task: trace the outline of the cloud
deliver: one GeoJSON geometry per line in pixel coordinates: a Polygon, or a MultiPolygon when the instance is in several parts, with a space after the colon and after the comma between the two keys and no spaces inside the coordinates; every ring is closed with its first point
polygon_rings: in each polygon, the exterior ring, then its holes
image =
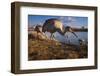
{"type": "Polygon", "coordinates": [[[44,24],[40,22],[39,24],[38,22],[38,25],[42,25],[44,24]]]}
{"type": "Polygon", "coordinates": [[[62,22],[64,26],[75,26],[76,24],[76,19],[74,17],[68,16],[62,16],[58,18],[62,21],[62,22]]]}
{"type": "Polygon", "coordinates": [[[59,18],[60,20],[64,20],[65,18],[65,16],[60,16],[59,18]]]}
{"type": "MultiPolygon", "coordinates": [[[[79,21],[77,21],[77,18],[70,16],[62,16],[58,18],[62,21],[62,22],[64,26],[68,26],[75,27],[79,28],[83,26],[79,23],[79,21]]],[[[82,25],[84,26],[86,25],[82,25]]]]}
{"type": "Polygon", "coordinates": [[[61,20],[62,21],[66,18],[62,16],[58,18],[61,20]]]}
{"type": "Polygon", "coordinates": [[[77,20],[73,17],[68,16],[70,17],[65,16],[67,17],[60,16],[62,17],[59,17],[59,19],[63,22],[69,23],[70,22],[75,22],[77,20]]]}
{"type": "Polygon", "coordinates": [[[73,17],[69,17],[67,18],[69,22],[75,22],[77,20],[73,17]]]}

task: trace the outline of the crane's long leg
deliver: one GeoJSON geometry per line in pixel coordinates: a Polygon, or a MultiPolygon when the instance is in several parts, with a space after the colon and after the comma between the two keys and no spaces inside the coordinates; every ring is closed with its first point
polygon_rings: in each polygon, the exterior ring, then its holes
{"type": "Polygon", "coordinates": [[[51,32],[50,39],[51,41],[52,38],[52,34],[51,32]]]}
{"type": "Polygon", "coordinates": [[[65,35],[67,43],[71,44],[70,43],[70,40],[67,40],[68,39],[68,35],[65,34],[65,35]]]}
{"type": "Polygon", "coordinates": [[[54,37],[54,33],[52,36],[54,40],[56,40],[55,35],[54,37]]]}
{"type": "Polygon", "coordinates": [[[71,33],[77,38],[79,37],[72,31],[71,33]]]}
{"type": "Polygon", "coordinates": [[[51,33],[50,39],[54,39],[53,38],[55,39],[54,35],[55,34],[51,33]]]}
{"type": "Polygon", "coordinates": [[[44,36],[48,39],[47,35],[45,33],[44,36]]]}

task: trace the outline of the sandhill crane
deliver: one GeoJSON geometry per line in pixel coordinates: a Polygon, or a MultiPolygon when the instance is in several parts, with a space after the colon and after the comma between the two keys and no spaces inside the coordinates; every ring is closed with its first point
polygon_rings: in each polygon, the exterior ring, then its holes
{"type": "MultiPolygon", "coordinates": [[[[75,33],[73,29],[69,26],[66,26],[64,31],[65,35],[67,32],[71,32],[77,39],[78,37],[75,33]]],[[[68,35],[67,36],[68,38],[68,35]]]]}
{"type": "Polygon", "coordinates": [[[57,19],[51,18],[53,19],[50,19],[46,20],[44,24],[43,23],[42,32],[44,32],[45,34],[46,31],[51,33],[50,39],[54,37],[53,33],[57,32],[61,34],[63,36],[65,36],[66,31],[67,32],[71,32],[72,33],[77,37],[78,37],[73,31],[71,27],[68,26],[64,28],[64,27],[61,21],[57,19]]]}
{"type": "Polygon", "coordinates": [[[42,30],[42,26],[40,25],[36,25],[34,29],[35,32],[36,30],[37,34],[37,39],[39,37],[38,34],[41,33],[41,35],[45,36],[47,39],[47,36],[43,34],[42,30]]]}
{"type": "Polygon", "coordinates": [[[38,25],[36,25],[34,29],[35,32],[36,30],[37,34],[38,36],[38,33],[42,33],[42,26],[38,25]]]}
{"type": "Polygon", "coordinates": [[[51,33],[50,39],[54,37],[53,33],[58,32],[62,35],[64,36],[63,24],[62,23],[60,20],[52,18],[53,19],[49,19],[45,21],[42,28],[42,32],[44,32],[45,34],[46,31],[51,33]]]}

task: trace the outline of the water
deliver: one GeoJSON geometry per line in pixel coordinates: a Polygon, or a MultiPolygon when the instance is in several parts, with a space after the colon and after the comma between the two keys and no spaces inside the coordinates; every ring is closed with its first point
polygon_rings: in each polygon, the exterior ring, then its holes
{"type": "MultiPolygon", "coordinates": [[[[78,37],[77,39],[76,36],[74,36],[71,32],[67,32],[65,36],[65,37],[61,35],[57,32],[55,34],[54,32],[55,40],[56,40],[60,42],[66,43],[69,44],[79,45],[79,39],[84,40],[84,43],[87,44],[88,42],[88,32],[75,32],[75,33],[78,37]],[[67,38],[67,36],[68,36],[68,37],[67,38]]],[[[51,34],[48,32],[46,32],[46,34],[48,37],[49,39],[51,34]]],[[[29,31],[29,33],[30,33],[30,32],[29,31]]]]}
{"type": "MultiPolygon", "coordinates": [[[[68,43],[72,44],[79,45],[79,41],[77,40],[81,39],[84,40],[84,41],[87,45],[88,41],[88,32],[75,32],[78,37],[77,39],[72,33],[69,33],[71,32],[66,33],[66,37],[62,36],[58,33],[56,32],[54,35],[56,40],[60,41],[61,42],[68,43]],[[68,39],[67,37],[68,35],[68,39]]],[[[50,36],[50,34],[47,35],[50,36]]]]}

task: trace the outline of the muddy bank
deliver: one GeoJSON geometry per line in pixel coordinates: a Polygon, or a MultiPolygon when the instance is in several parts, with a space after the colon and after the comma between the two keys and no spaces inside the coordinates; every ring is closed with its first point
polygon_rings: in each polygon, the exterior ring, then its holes
{"type": "Polygon", "coordinates": [[[80,47],[75,45],[60,43],[60,42],[48,39],[42,38],[41,38],[40,34],[38,37],[36,34],[32,36],[31,35],[27,36],[29,37],[28,42],[28,60],[44,60],[59,59],[74,59],[83,58],[87,58],[87,56],[88,50],[87,45],[81,46],[80,47]]]}

